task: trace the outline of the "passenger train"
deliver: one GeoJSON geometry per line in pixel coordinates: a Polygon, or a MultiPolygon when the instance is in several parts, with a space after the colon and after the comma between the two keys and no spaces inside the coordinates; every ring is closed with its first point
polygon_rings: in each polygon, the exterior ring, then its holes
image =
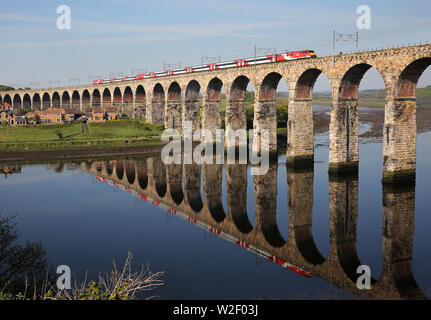
{"type": "Polygon", "coordinates": [[[94,80],[93,85],[136,80],[159,77],[204,71],[249,66],[293,60],[311,58],[316,58],[316,53],[312,50],[304,50],[302,51],[281,53],[253,58],[241,59],[223,62],[209,64],[192,67],[180,68],[172,70],[168,70],[157,72],[153,72],[129,76],[119,77],[108,79],[94,80]]]}

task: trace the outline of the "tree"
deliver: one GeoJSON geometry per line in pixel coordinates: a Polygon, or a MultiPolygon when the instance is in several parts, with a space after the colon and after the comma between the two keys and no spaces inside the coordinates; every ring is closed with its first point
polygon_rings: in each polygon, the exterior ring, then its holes
{"type": "Polygon", "coordinates": [[[0,214],[0,296],[4,292],[14,295],[19,293],[23,293],[27,286],[29,291],[33,290],[33,285],[30,285],[29,282],[42,282],[45,278],[47,274],[46,252],[40,243],[35,243],[27,241],[23,244],[19,244],[19,236],[16,230],[16,224],[10,223],[15,217],[8,218],[4,217],[0,214]]]}
{"type": "Polygon", "coordinates": [[[288,106],[286,105],[279,105],[281,106],[277,106],[277,127],[280,128],[285,128],[287,127],[288,115],[288,106]]]}
{"type": "Polygon", "coordinates": [[[58,137],[61,142],[63,139],[63,133],[61,132],[62,131],[57,129],[55,132],[55,133],[58,137]]]}
{"type": "Polygon", "coordinates": [[[12,86],[0,85],[0,91],[8,91],[15,90],[15,88],[11,87],[12,86]]]}

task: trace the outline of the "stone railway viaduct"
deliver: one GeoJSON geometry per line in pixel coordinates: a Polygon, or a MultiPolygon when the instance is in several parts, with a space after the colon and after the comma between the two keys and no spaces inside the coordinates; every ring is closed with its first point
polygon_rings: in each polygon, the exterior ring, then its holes
{"type": "MultiPolygon", "coordinates": [[[[288,170],[287,176],[288,188],[287,202],[289,230],[288,239],[284,239],[279,230],[276,219],[277,205],[277,164],[272,165],[267,174],[262,176],[255,176],[252,181],[247,181],[247,165],[225,165],[227,209],[223,207],[222,194],[222,165],[164,165],[159,158],[149,158],[142,160],[117,160],[102,162],[87,162],[80,165],[82,170],[112,182],[128,191],[132,190],[141,197],[177,215],[181,212],[187,215],[190,222],[202,224],[217,234],[221,232],[230,238],[252,246],[261,252],[265,252],[281,264],[286,262],[336,285],[358,296],[369,299],[427,299],[415,281],[412,269],[414,227],[415,193],[414,187],[400,191],[383,191],[382,228],[383,269],[378,279],[373,278],[371,290],[359,290],[355,284],[359,276],[356,272],[358,266],[362,264],[356,250],[358,210],[358,181],[357,174],[329,180],[330,252],[326,258],[320,253],[313,238],[312,226],[313,190],[314,174],[312,169],[297,171],[288,170]],[[252,183],[254,187],[255,220],[253,225],[247,213],[247,197],[247,183],[252,183]],[[201,185],[201,174],[203,174],[203,189],[201,185]]],[[[377,276],[375,271],[372,275],[377,276]]]]}
{"type": "Polygon", "coordinates": [[[220,115],[222,86],[225,88],[227,100],[226,115],[226,129],[246,129],[245,92],[250,81],[253,86],[255,94],[254,123],[254,150],[261,151],[261,131],[267,128],[270,138],[270,152],[275,152],[277,147],[275,95],[279,81],[284,78],[289,87],[288,162],[294,166],[313,163],[314,156],[312,104],[312,92],[315,81],[322,72],[328,78],[332,92],[332,107],[330,127],[330,172],[357,170],[359,159],[358,132],[358,88],[365,73],[373,66],[380,74],[386,86],[386,101],[383,152],[384,179],[389,182],[403,180],[411,181],[415,179],[416,159],[416,88],[420,76],[431,63],[431,45],[423,45],[303,60],[298,60],[261,65],[183,74],[128,82],[37,90],[2,92],[0,98],[4,102],[30,109],[39,109],[51,106],[68,107],[84,110],[90,106],[116,106],[126,114],[139,118],[145,117],[149,123],[164,124],[166,128],[182,130],[185,121],[192,121],[194,131],[200,127],[214,131],[223,123],[220,115]],[[203,98],[203,112],[200,120],[200,91],[203,98]]]}

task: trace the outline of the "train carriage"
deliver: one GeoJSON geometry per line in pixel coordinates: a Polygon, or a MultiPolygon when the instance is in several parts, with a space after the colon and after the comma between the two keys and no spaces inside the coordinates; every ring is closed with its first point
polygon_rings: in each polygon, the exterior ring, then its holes
{"type": "Polygon", "coordinates": [[[156,72],[152,72],[144,74],[139,74],[130,76],[126,76],[108,79],[94,80],[93,83],[94,85],[118,82],[137,80],[148,78],[169,76],[182,74],[196,72],[207,71],[230,68],[236,68],[270,63],[274,63],[293,60],[312,58],[317,58],[316,53],[312,50],[303,50],[301,51],[289,52],[264,56],[222,62],[190,67],[174,69],[175,70],[167,70],[156,72]]]}

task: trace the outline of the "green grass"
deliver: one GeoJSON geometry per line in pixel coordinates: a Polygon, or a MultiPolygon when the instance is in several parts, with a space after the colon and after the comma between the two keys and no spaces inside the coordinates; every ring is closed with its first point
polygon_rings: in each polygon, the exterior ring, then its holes
{"type": "Polygon", "coordinates": [[[33,125],[18,127],[9,127],[0,129],[0,150],[41,150],[90,148],[98,147],[123,146],[126,144],[146,144],[160,142],[160,137],[163,130],[163,126],[146,124],[143,120],[118,120],[98,123],[88,123],[89,131],[88,135],[86,134],[82,124],[49,124],[33,125]],[[59,139],[59,132],[61,132],[63,138],[59,139]]]}
{"type": "Polygon", "coordinates": [[[27,142],[50,141],[59,140],[55,130],[60,130],[63,134],[64,139],[78,135],[83,133],[82,126],[81,124],[64,125],[54,124],[42,124],[40,125],[31,125],[19,127],[8,127],[0,129],[0,143],[17,142],[27,142]]]}

